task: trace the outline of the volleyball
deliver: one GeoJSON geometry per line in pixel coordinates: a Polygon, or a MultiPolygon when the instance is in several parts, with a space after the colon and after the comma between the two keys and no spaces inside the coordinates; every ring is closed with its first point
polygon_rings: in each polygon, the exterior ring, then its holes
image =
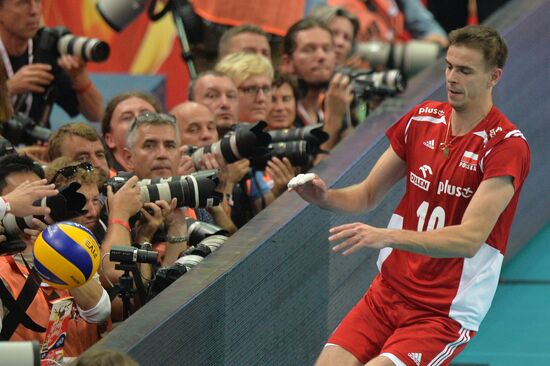
{"type": "Polygon", "coordinates": [[[93,234],[83,226],[72,222],[61,222],[49,226],[37,237],[33,248],[35,268],[45,282],[56,288],[66,289],[78,287],[82,285],[92,278],[97,271],[100,263],[100,256],[99,247],[93,234]]]}

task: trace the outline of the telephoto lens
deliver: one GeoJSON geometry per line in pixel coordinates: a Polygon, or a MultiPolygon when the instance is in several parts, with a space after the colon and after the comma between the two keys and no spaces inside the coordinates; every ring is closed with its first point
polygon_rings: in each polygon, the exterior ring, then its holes
{"type": "Polygon", "coordinates": [[[299,128],[282,129],[271,130],[267,132],[271,135],[272,144],[276,142],[283,142],[303,140],[313,145],[317,145],[319,146],[328,140],[329,136],[323,129],[323,123],[319,123],[317,124],[311,125],[299,128]]]}
{"type": "MultiPolygon", "coordinates": [[[[141,197],[143,202],[154,202],[158,200],[163,200],[170,202],[173,198],[177,198],[177,207],[199,207],[204,208],[219,205],[223,198],[223,194],[215,190],[219,182],[219,179],[216,170],[207,170],[185,176],[178,176],[166,178],[150,179],[144,179],[137,182],[137,184],[140,188],[141,197]]],[[[107,186],[111,186],[114,192],[118,191],[127,181],[133,175],[126,173],[113,177],[106,182],[103,188],[105,194],[107,186]]]]}
{"type": "Polygon", "coordinates": [[[236,161],[258,155],[264,153],[267,149],[267,147],[271,141],[270,135],[265,130],[268,124],[264,121],[260,121],[254,124],[244,123],[233,126],[235,130],[228,133],[218,141],[208,146],[197,149],[191,156],[195,167],[200,167],[200,163],[205,153],[213,153],[223,158],[226,163],[232,163],[236,161]]]}
{"type": "Polygon", "coordinates": [[[269,145],[267,153],[262,155],[250,158],[250,166],[257,170],[264,170],[268,162],[272,157],[276,157],[280,159],[287,158],[293,166],[308,166],[312,164],[316,155],[319,151],[319,147],[314,148],[311,144],[304,140],[300,140],[298,141],[277,142],[269,145]]]}
{"type": "Polygon", "coordinates": [[[102,62],[108,59],[110,52],[110,48],[107,43],[99,39],[73,35],[66,27],[59,26],[57,27],[44,27],[40,29],[37,35],[38,42],[35,57],[35,62],[40,62],[53,64],[60,55],[72,55],[77,56],[86,61],[102,62]]]}

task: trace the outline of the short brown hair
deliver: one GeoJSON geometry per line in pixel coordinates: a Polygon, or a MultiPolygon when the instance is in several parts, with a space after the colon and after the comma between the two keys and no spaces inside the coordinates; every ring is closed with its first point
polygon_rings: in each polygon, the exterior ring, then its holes
{"type": "Polygon", "coordinates": [[[353,14],[344,8],[339,6],[322,5],[314,7],[309,16],[322,22],[328,26],[330,26],[331,21],[337,16],[342,17],[346,19],[352,24],[353,30],[353,37],[352,42],[355,41],[360,28],[360,24],[358,18],[353,14]]]}
{"type": "Polygon", "coordinates": [[[65,137],[70,136],[79,136],[91,142],[94,142],[101,139],[100,138],[96,130],[88,124],[81,122],[76,122],[64,125],[61,127],[50,136],[48,142],[48,157],[50,161],[62,156],[62,147],[65,142],[65,137]]]}
{"type": "Polygon", "coordinates": [[[118,94],[111,98],[106,107],[104,115],[101,124],[102,135],[105,136],[105,134],[111,131],[111,121],[114,111],[119,104],[125,100],[135,97],[143,100],[147,102],[152,105],[156,112],[162,112],[163,108],[160,102],[151,94],[145,92],[137,91],[131,91],[118,94]]]}
{"type": "Polygon", "coordinates": [[[242,24],[242,25],[228,29],[222,35],[219,41],[218,48],[218,53],[219,57],[223,57],[227,55],[229,51],[228,49],[231,39],[240,34],[246,33],[250,33],[257,34],[266,38],[269,43],[269,38],[267,33],[262,30],[259,26],[252,24],[242,24]]]}
{"type": "Polygon", "coordinates": [[[300,31],[317,28],[320,28],[328,32],[332,39],[332,33],[328,26],[322,22],[318,20],[311,17],[306,17],[293,24],[288,30],[283,40],[283,53],[287,55],[292,55],[297,47],[297,35],[300,31]]]}
{"type": "Polygon", "coordinates": [[[88,163],[81,163],[83,162],[76,163],[68,158],[66,157],[59,157],[46,166],[45,171],[46,179],[50,182],[55,184],[56,188],[64,186],[74,182],[82,184],[96,184],[100,190],[107,178],[106,173],[99,169],[91,168],[91,170],[77,169],[75,174],[71,177],[67,177],[62,174],[58,174],[56,178],[58,171],[69,166],[77,166],[88,163]],[[52,180],[55,177],[55,181],[53,183],[52,180]]]}
{"type": "Polygon", "coordinates": [[[507,47],[505,42],[498,32],[494,28],[478,25],[471,25],[454,30],[449,34],[449,38],[450,46],[458,46],[460,45],[476,49],[483,53],[484,59],[488,68],[494,67],[503,68],[506,62],[508,52],[507,47]]]}

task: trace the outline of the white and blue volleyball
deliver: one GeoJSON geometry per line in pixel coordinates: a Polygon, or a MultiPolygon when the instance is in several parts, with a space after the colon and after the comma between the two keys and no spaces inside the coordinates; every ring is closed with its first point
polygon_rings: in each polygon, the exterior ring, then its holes
{"type": "Polygon", "coordinates": [[[34,261],[35,267],[45,282],[53,287],[65,289],[79,287],[91,279],[97,271],[100,263],[100,256],[99,247],[93,234],[83,226],[72,222],[61,222],[49,226],[39,235],[34,244],[34,261]]]}

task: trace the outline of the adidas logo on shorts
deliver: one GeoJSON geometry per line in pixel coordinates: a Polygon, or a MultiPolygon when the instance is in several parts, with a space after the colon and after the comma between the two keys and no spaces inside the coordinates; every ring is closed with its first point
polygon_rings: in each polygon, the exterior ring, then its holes
{"type": "Polygon", "coordinates": [[[414,361],[417,366],[420,366],[421,359],[422,355],[422,353],[408,353],[408,356],[414,361]]]}

